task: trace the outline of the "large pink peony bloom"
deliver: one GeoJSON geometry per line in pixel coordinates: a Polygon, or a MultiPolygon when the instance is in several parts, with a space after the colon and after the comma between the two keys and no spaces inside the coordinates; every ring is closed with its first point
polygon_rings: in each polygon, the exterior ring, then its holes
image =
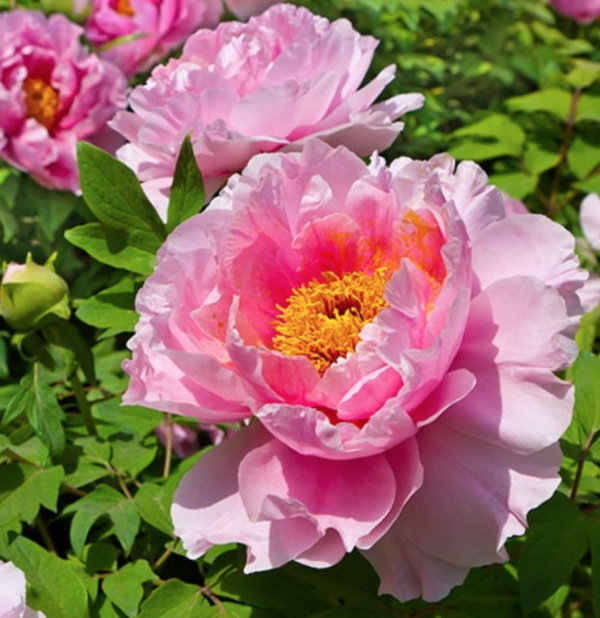
{"type": "Polygon", "coordinates": [[[370,64],[377,41],[371,37],[359,35],[347,20],[328,21],[300,8],[289,5],[278,5],[245,24],[234,22],[223,23],[215,30],[200,30],[189,39],[181,57],[155,69],[146,85],[135,88],[130,97],[131,112],[118,113],[112,125],[131,142],[120,149],[117,156],[135,170],[151,200],[164,218],[178,150],[185,136],[191,132],[196,159],[203,175],[209,197],[234,173],[242,169],[254,154],[284,148],[298,148],[308,138],[315,135],[335,145],[342,144],[363,155],[389,147],[404,125],[395,121],[401,114],[420,107],[424,99],[420,94],[399,95],[377,105],[372,103],[394,76],[394,67],[388,67],[362,89],[358,89],[370,64]]]}
{"type": "Polygon", "coordinates": [[[100,49],[101,55],[115,63],[129,76],[139,71],[147,70],[170,51],[182,45],[189,35],[200,27],[213,27],[218,23],[222,10],[221,0],[92,0],[91,14],[85,26],[86,35],[92,44],[100,49]]]}
{"type": "Polygon", "coordinates": [[[478,166],[442,155],[425,162],[399,158],[388,167],[377,155],[368,167],[351,152],[314,141],[299,154],[266,154],[253,159],[241,176],[235,176],[207,210],[179,226],[160,250],[157,268],[136,298],[140,320],[130,345],[134,358],[124,365],[132,379],[124,401],[214,422],[252,421],[203,457],[180,484],[172,511],[176,531],[193,559],[217,543],[240,542],[248,546],[247,572],[272,568],[292,560],[316,567],[331,566],[355,547],[362,550],[381,576],[381,590],[405,600],[420,595],[435,601],[464,579],[470,567],[506,560],[504,540],[525,530],[527,512],[548,498],[558,485],[561,454],[557,441],[571,419],[572,387],[552,374],[571,363],[577,352],[571,335],[580,313],[576,291],[586,277],[573,253],[574,239],[566,230],[543,216],[528,214],[506,217],[502,197],[478,166]]]}
{"type": "Polygon", "coordinates": [[[37,182],[49,188],[78,191],[79,187],[75,148],[78,140],[83,139],[107,148],[118,145],[118,137],[105,126],[117,109],[125,108],[127,83],[123,74],[110,63],[102,61],[80,44],[81,28],[57,14],[47,18],[37,12],[18,10],[0,14],[0,157],[15,167],[30,173],[37,182]]]}
{"type": "Polygon", "coordinates": [[[551,3],[555,10],[564,15],[572,18],[578,22],[584,24],[590,23],[600,17],[600,0],[551,0],[551,3]]]}
{"type": "Polygon", "coordinates": [[[45,618],[44,614],[40,612],[35,612],[26,606],[26,581],[23,572],[21,571],[11,563],[5,563],[0,560],[0,618],[45,618]]]}

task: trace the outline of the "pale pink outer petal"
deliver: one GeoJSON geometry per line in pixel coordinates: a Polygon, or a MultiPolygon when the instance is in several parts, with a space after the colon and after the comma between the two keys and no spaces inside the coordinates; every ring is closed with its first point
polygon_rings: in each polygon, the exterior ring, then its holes
{"type": "Polygon", "coordinates": [[[596,251],[600,251],[600,196],[596,194],[589,194],[582,202],[580,210],[580,222],[583,233],[592,246],[596,251]]]}
{"type": "Polygon", "coordinates": [[[384,582],[382,590],[406,600],[421,595],[428,601],[434,601],[444,597],[453,585],[461,582],[469,568],[506,560],[507,556],[502,548],[507,538],[525,532],[527,512],[549,498],[559,484],[558,471],[562,457],[558,444],[528,456],[521,455],[485,443],[450,428],[445,419],[452,415],[451,409],[434,424],[422,430],[418,438],[419,451],[424,469],[424,481],[422,486],[406,505],[390,531],[374,548],[363,553],[372,561],[384,582]],[[398,554],[390,552],[388,542],[399,544],[398,554]],[[397,577],[405,577],[408,581],[398,581],[397,577]]]}
{"type": "Polygon", "coordinates": [[[589,312],[596,308],[600,303],[600,276],[594,273],[590,273],[588,280],[584,283],[583,287],[579,289],[577,293],[584,312],[589,312]]]}

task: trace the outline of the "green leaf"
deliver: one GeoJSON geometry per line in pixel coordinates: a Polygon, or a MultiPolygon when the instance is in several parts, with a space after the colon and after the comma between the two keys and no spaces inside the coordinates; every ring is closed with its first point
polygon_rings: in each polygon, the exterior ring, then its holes
{"type": "Polygon", "coordinates": [[[127,237],[126,232],[111,230],[108,235],[101,223],[91,223],[70,229],[65,232],[65,237],[71,244],[84,250],[95,259],[104,264],[146,276],[152,273],[155,258],[155,252],[147,251],[127,244],[127,237]]]}
{"type": "Polygon", "coordinates": [[[600,165],[600,146],[595,143],[591,143],[577,134],[573,139],[567,153],[567,159],[570,169],[579,180],[585,179],[596,167],[600,165]]]}
{"type": "Polygon", "coordinates": [[[137,406],[123,406],[119,397],[115,397],[109,400],[95,404],[92,406],[94,417],[114,426],[116,432],[134,435],[139,438],[143,438],[164,422],[164,415],[157,411],[150,409],[137,406]]]}
{"type": "Polygon", "coordinates": [[[589,351],[582,351],[573,365],[571,370],[571,374],[575,385],[575,417],[583,430],[583,440],[600,429],[600,390],[597,386],[600,382],[600,358],[589,351]]]}
{"type": "MultiPolygon", "coordinates": [[[[198,614],[198,618],[279,618],[280,614],[275,614],[271,612],[264,612],[253,607],[239,604],[225,602],[214,606],[206,607],[198,614]]],[[[372,612],[370,615],[375,618],[372,612]]]]}
{"type": "Polygon", "coordinates": [[[202,618],[204,609],[210,607],[202,592],[201,587],[186,584],[176,579],[170,579],[159,588],[143,603],[139,618],[202,618]]]}
{"type": "Polygon", "coordinates": [[[560,153],[546,150],[542,144],[530,140],[527,143],[523,156],[523,164],[532,176],[536,176],[546,171],[555,167],[560,162],[560,153]]]}
{"type": "Polygon", "coordinates": [[[156,439],[154,436],[148,439],[153,444],[141,444],[131,437],[127,439],[111,440],[111,443],[113,455],[111,459],[111,463],[115,469],[121,473],[129,474],[131,477],[135,477],[153,462],[157,454],[156,439]]]}
{"type": "Polygon", "coordinates": [[[187,135],[182,143],[178,157],[171,189],[167,214],[167,231],[170,232],[179,224],[202,210],[204,205],[205,195],[202,177],[198,168],[191,142],[190,135],[187,135]]]}
{"type": "Polygon", "coordinates": [[[38,363],[34,363],[32,372],[23,377],[20,383],[20,389],[10,402],[6,413],[8,417],[15,418],[26,413],[31,426],[35,432],[49,449],[52,456],[57,459],[62,457],[65,447],[65,437],[63,425],[64,414],[51,387],[41,379],[41,371],[38,363]]]}
{"type": "Polygon", "coordinates": [[[504,191],[515,199],[522,199],[535,192],[539,178],[520,172],[496,174],[490,176],[489,181],[500,189],[504,191]]]}
{"type": "Polygon", "coordinates": [[[600,122],[600,97],[596,95],[584,94],[579,100],[575,118],[577,122],[585,121],[600,122]]]}
{"type": "Polygon", "coordinates": [[[134,562],[127,564],[117,572],[106,577],[103,582],[102,588],[107,597],[130,618],[134,618],[138,612],[139,605],[144,595],[143,584],[158,579],[146,560],[138,560],[134,562]]]}
{"type": "Polygon", "coordinates": [[[566,122],[570,112],[572,98],[572,94],[568,91],[556,88],[550,88],[520,96],[510,98],[505,103],[510,112],[522,112],[526,113],[537,112],[546,112],[551,114],[563,121],[566,122]]]}
{"type": "Polygon", "coordinates": [[[141,518],[152,526],[170,536],[173,536],[173,525],[170,513],[170,502],[169,497],[163,488],[153,483],[145,483],[139,488],[134,497],[134,505],[141,518]]]}
{"type": "Polygon", "coordinates": [[[132,332],[138,319],[138,314],[134,311],[135,285],[131,279],[124,279],[117,284],[104,290],[81,304],[76,311],[76,316],[85,323],[97,328],[108,329],[106,336],[111,336],[123,332],[132,332]]]}
{"type": "Polygon", "coordinates": [[[590,61],[583,59],[573,59],[573,68],[567,76],[567,79],[571,85],[575,87],[586,88],[590,86],[595,82],[600,80],[600,63],[590,61]]]}
{"type": "Polygon", "coordinates": [[[99,485],[94,491],[66,508],[63,512],[64,514],[75,513],[71,526],[70,533],[71,543],[76,554],[81,558],[83,554],[84,545],[90,530],[96,521],[103,516],[109,517],[114,527],[114,532],[126,553],[130,552],[139,529],[140,519],[132,503],[121,494],[107,485],[99,485]]]}
{"type": "Polygon", "coordinates": [[[49,343],[53,344],[66,351],[74,354],[75,359],[85,375],[87,381],[91,384],[95,384],[96,380],[93,356],[86,340],[81,333],[78,328],[68,321],[63,319],[56,318],[47,326],[42,329],[44,336],[49,343]]]}
{"type": "Polygon", "coordinates": [[[25,573],[29,588],[27,603],[31,608],[43,612],[47,618],[89,618],[87,607],[87,592],[82,582],[69,563],[49,553],[33,542],[23,537],[19,537],[11,544],[9,557],[12,562],[25,573]]]}
{"type": "Polygon", "coordinates": [[[78,142],[77,151],[81,188],[86,202],[99,221],[109,230],[120,230],[126,233],[126,244],[151,253],[155,252],[166,238],[166,229],[157,212],[145,195],[134,172],[125,165],[102,150],[86,142],[78,142]]]}
{"type": "Polygon", "coordinates": [[[3,465],[0,477],[0,526],[16,520],[23,521],[29,524],[33,523],[41,506],[56,512],[60,483],[64,476],[64,469],[60,466],[39,470],[30,466],[16,463],[3,465]]]}
{"type": "Polygon", "coordinates": [[[578,508],[574,503],[561,494],[555,494],[552,499],[531,513],[529,520],[530,526],[528,536],[518,560],[518,570],[522,603],[525,610],[530,613],[566,583],[571,573],[588,549],[591,522],[578,508]]]}

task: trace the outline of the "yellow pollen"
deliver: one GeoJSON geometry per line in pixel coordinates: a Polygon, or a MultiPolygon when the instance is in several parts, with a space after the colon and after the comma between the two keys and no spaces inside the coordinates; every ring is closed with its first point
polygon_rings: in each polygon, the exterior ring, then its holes
{"type": "Polygon", "coordinates": [[[58,91],[41,78],[35,78],[29,77],[25,79],[22,88],[25,95],[25,103],[27,110],[27,116],[33,118],[48,129],[51,129],[55,122],[60,102],[58,91]]]}
{"type": "Polygon", "coordinates": [[[118,14],[128,17],[132,17],[136,14],[131,4],[130,0],[117,0],[115,9],[118,14]]]}
{"type": "Polygon", "coordinates": [[[332,272],[322,273],[323,281],[314,280],[293,290],[284,307],[276,305],[280,313],[274,322],[274,327],[277,334],[272,341],[273,347],[287,356],[306,356],[321,374],[340,357],[345,357],[356,349],[363,327],[374,320],[381,310],[389,306],[383,296],[385,286],[394,271],[385,265],[369,273],[359,271],[347,273],[340,277],[332,272]]]}

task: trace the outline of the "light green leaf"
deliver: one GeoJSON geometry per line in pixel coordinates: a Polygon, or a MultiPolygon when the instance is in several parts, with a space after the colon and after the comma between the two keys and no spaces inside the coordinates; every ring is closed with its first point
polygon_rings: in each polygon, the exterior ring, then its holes
{"type": "Polygon", "coordinates": [[[135,287],[134,282],[130,279],[124,279],[117,284],[104,290],[95,296],[83,302],[76,311],[76,316],[82,321],[97,328],[110,329],[110,336],[123,332],[133,332],[139,316],[134,309],[135,287]]]}
{"type": "Polygon", "coordinates": [[[535,192],[539,178],[520,172],[513,172],[515,173],[494,174],[489,177],[489,182],[505,192],[509,195],[516,199],[522,199],[535,192]]]}
{"type": "Polygon", "coordinates": [[[100,223],[90,223],[70,229],[65,232],[65,237],[71,244],[82,249],[95,259],[104,264],[146,276],[152,272],[155,259],[155,252],[150,252],[127,244],[127,235],[122,231],[111,230],[109,236],[100,223]]]}
{"type": "Polygon", "coordinates": [[[139,443],[133,438],[111,441],[113,453],[111,463],[115,469],[122,473],[128,474],[134,478],[154,461],[157,452],[156,439],[153,437],[148,439],[152,443],[147,445],[139,443]]]}
{"type": "Polygon", "coordinates": [[[590,143],[577,134],[573,139],[567,153],[567,159],[570,169],[577,178],[581,180],[585,179],[594,169],[600,165],[600,145],[596,143],[590,143]]]}
{"type": "Polygon", "coordinates": [[[572,94],[568,91],[556,88],[550,88],[520,96],[510,98],[505,103],[510,112],[522,112],[526,113],[537,112],[546,112],[551,114],[563,121],[566,122],[570,112],[572,98],[572,94]]]}
{"type": "Polygon", "coordinates": [[[202,210],[204,206],[205,195],[202,177],[196,161],[189,134],[182,143],[178,157],[171,189],[167,217],[167,230],[170,232],[179,224],[202,210]]]}
{"type": "Polygon", "coordinates": [[[134,505],[141,518],[152,526],[170,536],[173,536],[173,525],[170,513],[170,502],[169,497],[163,488],[153,483],[144,483],[138,490],[134,497],[134,505]]]}
{"type": "Polygon", "coordinates": [[[575,118],[576,123],[584,121],[600,122],[600,96],[588,94],[583,94],[579,99],[575,118]]]}
{"type": "Polygon", "coordinates": [[[114,605],[121,609],[128,617],[133,618],[137,615],[139,606],[144,594],[144,592],[142,584],[157,579],[146,560],[138,560],[134,562],[127,564],[117,572],[106,577],[103,582],[102,587],[104,592],[114,605]]]}
{"type": "Polygon", "coordinates": [[[11,544],[9,557],[12,562],[25,573],[29,587],[27,602],[31,608],[43,612],[47,618],[89,618],[87,606],[87,593],[84,585],[69,563],[49,553],[33,542],[23,537],[19,537],[11,544]]]}
{"type": "Polygon", "coordinates": [[[582,428],[583,440],[589,435],[596,432],[600,429],[600,390],[598,386],[600,382],[600,358],[589,351],[582,351],[572,366],[571,373],[575,388],[575,417],[582,428]]]}
{"type": "Polygon", "coordinates": [[[155,591],[142,606],[139,618],[202,618],[204,609],[210,607],[202,592],[200,587],[187,584],[172,578],[155,591]]]}
{"type": "Polygon", "coordinates": [[[525,167],[532,176],[536,176],[556,166],[560,160],[560,153],[547,150],[539,143],[531,140],[527,142],[523,156],[523,163],[525,167]]]}

